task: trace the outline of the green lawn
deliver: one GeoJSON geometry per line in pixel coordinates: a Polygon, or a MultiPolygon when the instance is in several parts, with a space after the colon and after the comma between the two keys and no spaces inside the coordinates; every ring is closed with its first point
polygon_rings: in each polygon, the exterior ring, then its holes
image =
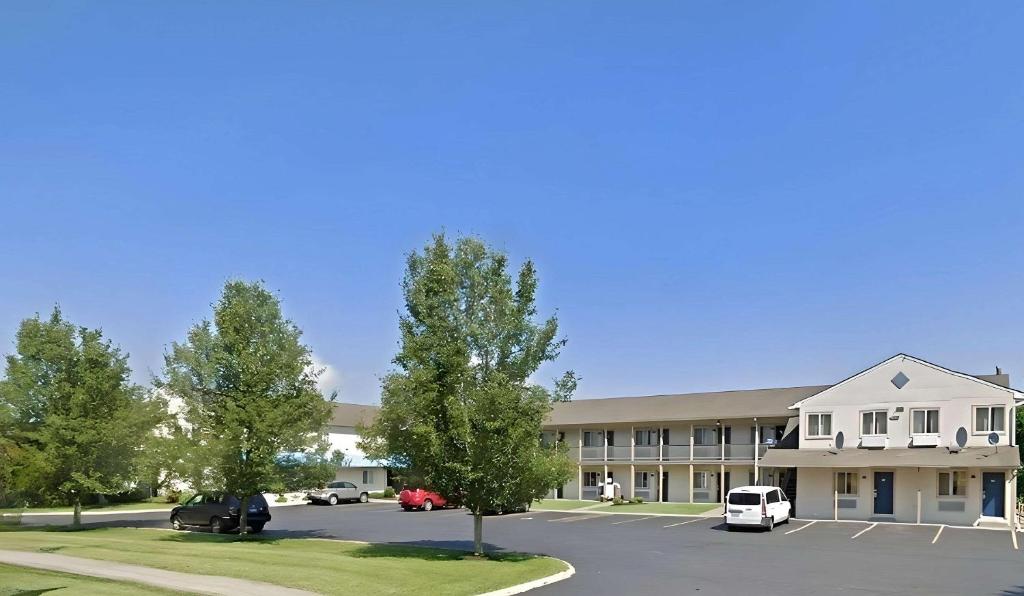
{"type": "MultiPolygon", "coordinates": [[[[164,509],[169,510],[177,504],[144,501],[144,502],[123,503],[111,504],[103,506],[95,505],[82,506],[82,511],[107,511],[153,509],[164,509]]],[[[41,507],[39,508],[4,508],[0,509],[0,514],[5,513],[21,513],[25,514],[34,513],[47,513],[52,512],[73,513],[73,507],[41,507]]]]}
{"type": "Polygon", "coordinates": [[[7,549],[53,552],[67,555],[116,561],[182,572],[240,577],[330,594],[351,593],[386,594],[426,593],[477,594],[544,577],[565,569],[564,563],[555,559],[519,554],[502,554],[480,559],[461,551],[402,545],[390,545],[296,538],[240,539],[236,536],[191,532],[173,532],[149,529],[103,528],[76,532],[19,530],[0,533],[0,543],[7,549]]]}
{"type": "Polygon", "coordinates": [[[108,596],[159,595],[168,595],[177,593],[138,584],[122,582],[0,564],[0,596],[32,596],[44,594],[58,596],[89,596],[97,594],[108,596]]]}
{"type": "Polygon", "coordinates": [[[590,500],[549,499],[548,499],[535,501],[531,508],[542,510],[552,510],[565,511],[598,505],[602,505],[598,501],[590,500]]]}
{"type": "Polygon", "coordinates": [[[699,515],[719,508],[721,504],[715,503],[651,503],[631,504],[614,505],[607,509],[601,510],[611,513],[626,513],[677,514],[699,515]]]}

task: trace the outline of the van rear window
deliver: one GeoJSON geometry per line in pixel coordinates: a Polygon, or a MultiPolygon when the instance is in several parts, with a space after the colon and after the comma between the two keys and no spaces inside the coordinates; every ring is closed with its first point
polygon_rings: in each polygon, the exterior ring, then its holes
{"type": "Polygon", "coordinates": [[[728,500],[730,505],[760,505],[762,495],[754,493],[731,493],[728,500]]]}

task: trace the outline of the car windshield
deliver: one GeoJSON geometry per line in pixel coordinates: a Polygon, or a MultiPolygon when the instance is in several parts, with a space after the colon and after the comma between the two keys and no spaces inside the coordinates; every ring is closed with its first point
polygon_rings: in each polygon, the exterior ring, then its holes
{"type": "Polygon", "coordinates": [[[730,493],[728,500],[730,505],[759,505],[761,501],[761,495],[756,493],[750,493],[738,492],[736,493],[730,493]]]}

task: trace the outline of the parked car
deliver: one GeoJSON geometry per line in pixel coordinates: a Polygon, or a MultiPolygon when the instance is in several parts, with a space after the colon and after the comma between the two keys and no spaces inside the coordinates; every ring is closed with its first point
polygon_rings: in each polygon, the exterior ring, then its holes
{"type": "MultiPolygon", "coordinates": [[[[183,504],[171,509],[170,523],[175,530],[182,530],[189,526],[209,526],[213,533],[222,533],[237,528],[240,522],[241,500],[236,496],[213,493],[198,493],[183,504]]],[[[255,494],[248,498],[247,524],[255,534],[262,531],[266,523],[272,519],[267,502],[262,494],[255,494]]]]}
{"type": "Polygon", "coordinates": [[[788,522],[791,514],[791,504],[782,490],[773,486],[746,486],[730,490],[727,496],[727,502],[724,518],[725,524],[730,531],[739,526],[753,526],[762,527],[771,531],[777,523],[788,522]]]}
{"type": "Polygon", "coordinates": [[[335,481],[327,484],[325,488],[309,492],[306,497],[313,503],[326,503],[333,506],[341,502],[359,502],[366,503],[369,498],[368,492],[360,490],[355,484],[345,481],[335,481]]]}
{"type": "Polygon", "coordinates": [[[444,507],[448,505],[448,501],[436,492],[419,489],[403,489],[399,495],[399,503],[403,510],[408,511],[415,509],[420,509],[426,511],[430,511],[436,507],[444,507]]]}

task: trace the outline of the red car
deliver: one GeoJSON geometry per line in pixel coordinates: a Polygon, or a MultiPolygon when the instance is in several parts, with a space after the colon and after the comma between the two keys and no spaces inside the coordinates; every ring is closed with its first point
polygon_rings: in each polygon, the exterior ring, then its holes
{"type": "Polygon", "coordinates": [[[409,511],[413,509],[421,509],[425,511],[430,511],[436,507],[444,507],[448,505],[447,500],[435,492],[422,489],[403,489],[399,495],[399,502],[401,506],[405,511],[409,511]]]}

